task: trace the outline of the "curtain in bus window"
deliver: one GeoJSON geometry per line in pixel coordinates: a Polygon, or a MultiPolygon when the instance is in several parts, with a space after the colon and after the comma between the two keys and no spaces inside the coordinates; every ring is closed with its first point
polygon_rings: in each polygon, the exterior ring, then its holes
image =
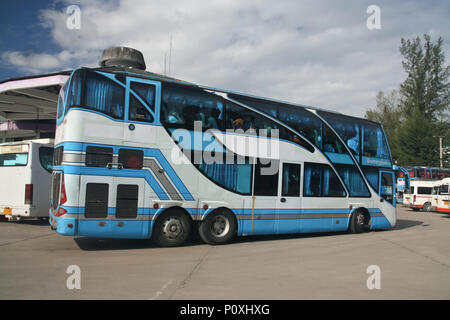
{"type": "Polygon", "coordinates": [[[365,183],[356,167],[342,166],[335,166],[341,178],[344,182],[348,189],[351,197],[367,197],[371,195],[365,183]]]}
{"type": "Polygon", "coordinates": [[[378,194],[379,191],[378,184],[379,174],[378,170],[375,170],[363,169],[364,174],[370,185],[378,194]]]}
{"type": "Polygon", "coordinates": [[[213,164],[200,163],[199,168],[202,172],[219,185],[224,187],[230,190],[238,192],[244,194],[248,194],[252,191],[250,190],[251,184],[251,164],[227,164],[211,163],[213,164]]]}
{"type": "Polygon", "coordinates": [[[328,165],[321,164],[317,164],[305,163],[304,176],[304,196],[319,197],[345,197],[346,193],[341,183],[336,175],[328,165]]]}
{"type": "Polygon", "coordinates": [[[374,124],[364,123],[364,128],[363,155],[367,157],[372,157],[385,159],[389,159],[389,154],[387,144],[382,131],[380,127],[374,124]]]}
{"type": "Polygon", "coordinates": [[[114,118],[123,119],[124,109],[124,88],[104,76],[98,74],[93,72],[87,72],[86,80],[85,99],[85,106],[94,109],[111,116],[114,118]]]}
{"type": "Polygon", "coordinates": [[[82,84],[81,82],[86,72],[85,70],[78,70],[74,72],[70,81],[70,85],[67,92],[66,91],[67,97],[67,103],[66,107],[68,108],[74,106],[81,106],[81,96],[82,84]]]}

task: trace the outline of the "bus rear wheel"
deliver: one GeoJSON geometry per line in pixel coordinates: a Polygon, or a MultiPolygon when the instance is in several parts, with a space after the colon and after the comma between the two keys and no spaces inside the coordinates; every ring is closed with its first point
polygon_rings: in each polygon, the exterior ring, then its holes
{"type": "Polygon", "coordinates": [[[352,233],[362,233],[368,230],[369,228],[369,216],[360,210],[356,210],[352,215],[350,222],[350,230],[348,230],[352,233]]]}
{"type": "Polygon", "coordinates": [[[200,222],[198,228],[198,232],[201,239],[205,242],[209,244],[215,245],[222,244],[226,243],[230,241],[235,237],[237,229],[237,222],[233,214],[227,210],[223,209],[216,209],[205,218],[205,220],[200,222]]]}
{"type": "Polygon", "coordinates": [[[430,202],[426,202],[423,206],[423,209],[421,209],[425,212],[430,212],[431,210],[431,204],[430,202]]]}
{"type": "Polygon", "coordinates": [[[173,208],[175,209],[169,209],[160,216],[157,220],[154,226],[152,234],[152,240],[160,246],[165,247],[169,247],[178,246],[184,243],[190,234],[191,228],[191,222],[189,218],[179,209],[173,208]]]}

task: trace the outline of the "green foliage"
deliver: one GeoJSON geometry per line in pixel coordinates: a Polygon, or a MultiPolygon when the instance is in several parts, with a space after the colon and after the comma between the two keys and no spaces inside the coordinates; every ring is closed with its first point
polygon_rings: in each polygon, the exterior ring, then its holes
{"type": "MultiPolygon", "coordinates": [[[[442,49],[443,40],[440,36],[436,43],[432,43],[430,35],[424,35],[424,44],[419,37],[411,40],[401,39],[400,51],[403,56],[402,64],[407,76],[397,93],[396,89],[387,95],[380,91],[377,96],[377,107],[373,110],[367,110],[365,117],[370,120],[380,122],[384,126],[391,149],[392,155],[399,165],[406,166],[410,165],[439,166],[439,136],[443,136],[444,147],[449,146],[450,138],[449,112],[450,108],[450,66],[445,66],[445,56],[442,49]]],[[[444,163],[448,156],[444,151],[444,163]]]]}

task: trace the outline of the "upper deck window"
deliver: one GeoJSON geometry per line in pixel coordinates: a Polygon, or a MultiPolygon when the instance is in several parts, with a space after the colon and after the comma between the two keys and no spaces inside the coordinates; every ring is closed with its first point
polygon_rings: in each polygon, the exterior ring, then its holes
{"type": "Polygon", "coordinates": [[[105,114],[117,119],[123,119],[124,115],[125,90],[122,86],[105,76],[93,71],[82,69],[76,71],[73,75],[70,83],[67,101],[67,105],[69,108],[74,106],[91,109],[105,114]]]}
{"type": "Polygon", "coordinates": [[[155,87],[156,86],[138,82],[132,82],[130,85],[131,90],[133,90],[147,105],[154,113],[155,110],[155,87]]]}

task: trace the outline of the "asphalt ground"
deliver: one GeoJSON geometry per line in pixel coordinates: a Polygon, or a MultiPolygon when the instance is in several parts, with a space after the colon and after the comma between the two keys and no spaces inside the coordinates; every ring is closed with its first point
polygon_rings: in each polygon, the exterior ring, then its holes
{"type": "Polygon", "coordinates": [[[392,230],[353,234],[339,233],[241,237],[229,244],[220,246],[211,246],[194,239],[182,247],[170,248],[157,247],[149,240],[133,240],[78,238],[60,236],[50,229],[48,223],[35,220],[16,222],[0,222],[0,299],[142,299],[146,300],[191,299],[196,300],[223,299],[280,300],[303,299],[450,299],[450,214],[416,212],[399,206],[397,226],[392,230]]]}

